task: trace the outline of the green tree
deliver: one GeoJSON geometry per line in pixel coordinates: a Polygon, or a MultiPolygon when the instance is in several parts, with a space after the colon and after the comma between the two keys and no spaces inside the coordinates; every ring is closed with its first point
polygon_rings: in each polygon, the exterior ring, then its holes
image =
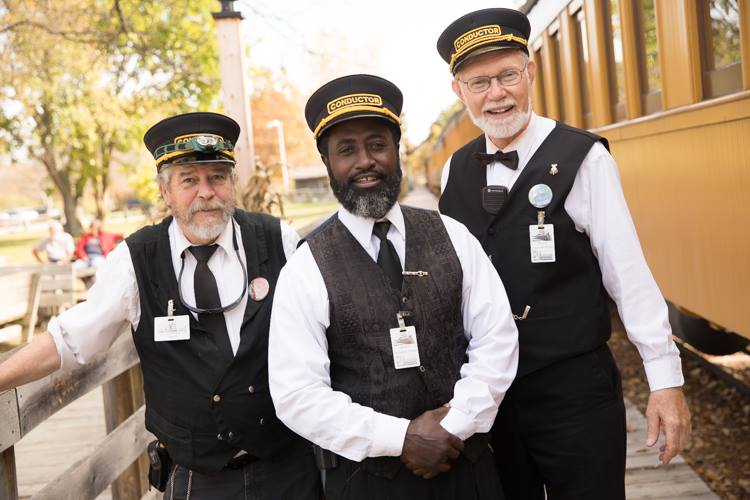
{"type": "Polygon", "coordinates": [[[77,0],[0,0],[0,144],[0,148],[40,161],[45,167],[63,201],[67,230],[77,235],[81,229],[75,210],[88,186],[92,191],[100,217],[104,210],[103,201],[108,188],[109,171],[118,160],[134,169],[149,164],[128,153],[138,147],[146,126],[169,114],[209,107],[215,103],[219,87],[217,49],[211,12],[218,10],[216,0],[77,0]]]}

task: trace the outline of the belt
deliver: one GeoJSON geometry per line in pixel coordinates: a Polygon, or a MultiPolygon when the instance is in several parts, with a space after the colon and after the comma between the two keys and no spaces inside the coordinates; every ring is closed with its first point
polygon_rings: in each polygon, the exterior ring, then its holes
{"type": "Polygon", "coordinates": [[[246,453],[239,456],[232,458],[224,467],[225,471],[226,469],[232,470],[241,469],[250,464],[260,459],[259,458],[250,454],[246,453]]]}

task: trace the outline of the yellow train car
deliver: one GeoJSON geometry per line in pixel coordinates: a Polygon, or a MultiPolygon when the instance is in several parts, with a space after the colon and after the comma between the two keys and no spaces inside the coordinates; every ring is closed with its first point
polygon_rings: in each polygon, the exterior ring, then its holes
{"type": "MultiPolygon", "coordinates": [[[[607,138],[620,170],[624,188],[647,260],[670,306],[674,331],[707,353],[722,354],[745,348],[750,338],[750,225],[747,218],[750,195],[750,0],[529,0],[522,8],[531,20],[530,52],[539,69],[533,91],[533,105],[536,113],[590,130],[607,138]]],[[[452,117],[435,143],[424,146],[420,153],[430,188],[439,191],[440,172],[445,161],[459,147],[480,133],[463,110],[452,117]]]]}

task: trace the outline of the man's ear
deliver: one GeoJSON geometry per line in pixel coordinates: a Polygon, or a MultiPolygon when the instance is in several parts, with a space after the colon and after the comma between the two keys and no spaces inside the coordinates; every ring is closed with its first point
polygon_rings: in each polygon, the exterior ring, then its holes
{"type": "Polygon", "coordinates": [[[536,71],[537,68],[535,63],[533,60],[529,60],[527,68],[528,73],[529,77],[529,84],[532,85],[535,79],[536,71]]]}
{"type": "Polygon", "coordinates": [[[327,155],[325,155],[321,153],[320,157],[322,161],[327,168],[331,168],[330,167],[329,161],[327,155]]]}
{"type": "Polygon", "coordinates": [[[159,188],[161,197],[163,200],[166,206],[171,209],[171,198],[169,193],[167,189],[162,185],[160,185],[159,188]]]}
{"type": "Polygon", "coordinates": [[[460,83],[455,77],[452,82],[452,88],[457,97],[465,104],[464,96],[463,95],[462,90],[460,87],[460,83]]]}

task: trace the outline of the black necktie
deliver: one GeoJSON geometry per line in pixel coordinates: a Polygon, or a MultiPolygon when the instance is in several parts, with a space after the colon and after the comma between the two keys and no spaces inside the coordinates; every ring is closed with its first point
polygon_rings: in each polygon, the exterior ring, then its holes
{"type": "Polygon", "coordinates": [[[473,157],[483,165],[488,165],[493,162],[499,162],[508,168],[515,170],[517,169],[519,160],[517,151],[511,151],[504,153],[498,149],[494,154],[474,153],[473,157]]]}
{"type": "MultiPolygon", "coordinates": [[[[218,244],[202,246],[190,246],[189,250],[197,260],[194,276],[194,286],[196,306],[202,309],[221,308],[221,303],[216,280],[207,263],[218,247],[218,244]]],[[[229,355],[230,359],[234,357],[223,313],[210,313],[203,313],[199,315],[199,322],[205,329],[213,334],[218,349],[224,355],[229,355]]]]}
{"type": "Polygon", "coordinates": [[[387,276],[393,288],[400,292],[402,287],[402,269],[398,255],[391,241],[387,239],[387,234],[389,230],[391,223],[387,221],[375,223],[373,229],[373,234],[379,238],[381,242],[377,259],[377,263],[387,276]]]}

